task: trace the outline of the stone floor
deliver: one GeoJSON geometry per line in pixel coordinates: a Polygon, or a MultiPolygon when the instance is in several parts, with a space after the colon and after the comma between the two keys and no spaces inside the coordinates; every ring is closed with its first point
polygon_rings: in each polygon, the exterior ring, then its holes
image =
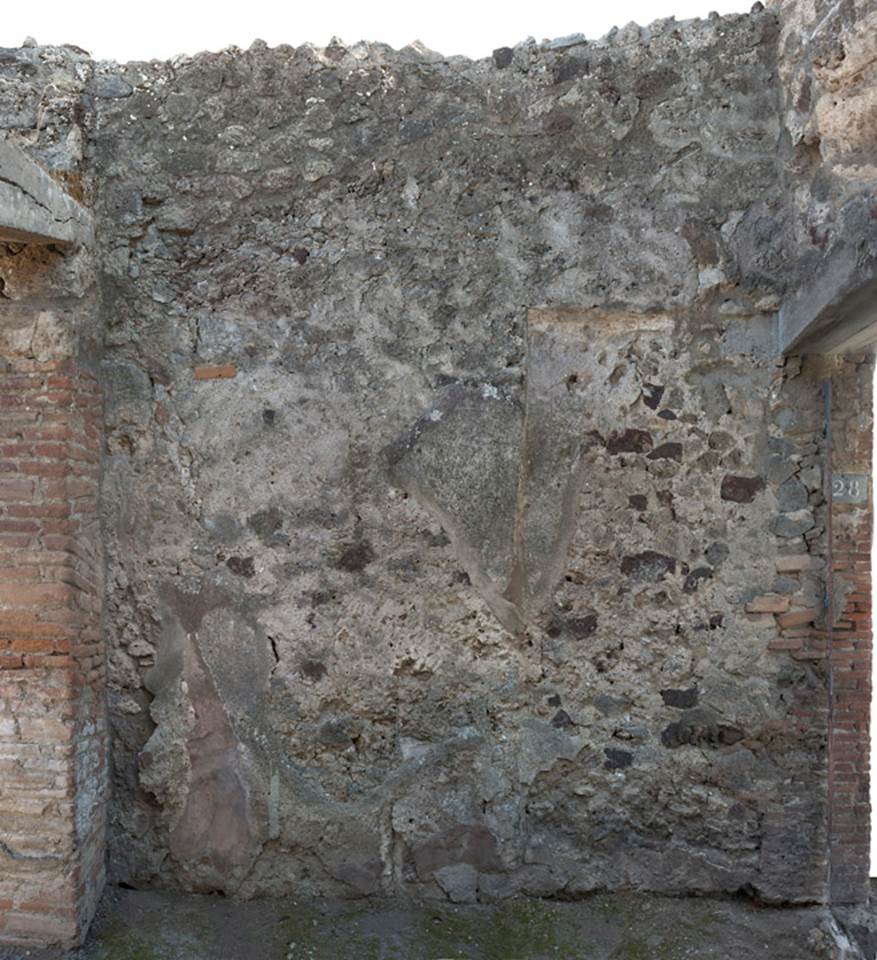
{"type": "Polygon", "coordinates": [[[712,960],[858,960],[867,954],[843,949],[844,936],[826,910],[760,908],[746,900],[672,899],[631,895],[595,895],[578,902],[515,901],[489,906],[456,907],[451,905],[408,907],[372,901],[308,904],[291,900],[238,903],[223,898],[114,888],[108,891],[86,947],[65,955],[43,951],[0,952],[0,960],[150,960],[440,960],[712,960]]]}

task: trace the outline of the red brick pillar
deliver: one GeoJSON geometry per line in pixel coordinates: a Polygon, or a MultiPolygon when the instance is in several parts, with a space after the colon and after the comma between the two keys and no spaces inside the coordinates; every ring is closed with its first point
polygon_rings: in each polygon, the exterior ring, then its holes
{"type": "Polygon", "coordinates": [[[839,361],[831,378],[830,417],[831,473],[829,487],[828,557],[832,572],[825,592],[830,612],[825,625],[829,650],[830,691],[828,759],[829,768],[830,890],[832,903],[864,903],[869,897],[870,800],[869,795],[871,668],[871,625],[872,453],[873,424],[872,405],[873,359],[846,357],[839,361]]]}
{"type": "Polygon", "coordinates": [[[105,668],[101,634],[102,567],[97,515],[102,404],[95,379],[70,361],[44,362],[18,359],[0,362],[0,942],[27,945],[76,944],[84,937],[103,885],[107,794],[107,727],[104,696],[105,668]]]}

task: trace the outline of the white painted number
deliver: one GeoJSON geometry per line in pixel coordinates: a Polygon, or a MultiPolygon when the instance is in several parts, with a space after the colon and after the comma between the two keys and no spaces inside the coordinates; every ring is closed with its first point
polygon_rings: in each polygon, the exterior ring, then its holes
{"type": "Polygon", "coordinates": [[[868,477],[864,475],[846,475],[842,474],[832,477],[832,495],[834,499],[849,502],[867,502],[868,492],[868,477]]]}

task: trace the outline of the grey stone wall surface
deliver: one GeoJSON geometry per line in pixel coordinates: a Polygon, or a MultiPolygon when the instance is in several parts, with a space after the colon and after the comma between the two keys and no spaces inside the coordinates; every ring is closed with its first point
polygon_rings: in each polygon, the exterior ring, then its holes
{"type": "Polygon", "coordinates": [[[85,159],[87,131],[92,125],[87,87],[93,72],[93,64],[85,52],[72,48],[43,48],[31,45],[13,49],[0,47],[0,139],[4,139],[4,165],[14,169],[0,172],[0,226],[23,225],[22,214],[31,215],[39,225],[39,211],[11,209],[10,200],[21,200],[20,191],[11,189],[10,179],[20,188],[22,180],[39,196],[38,173],[16,170],[11,161],[20,151],[38,163],[60,186],[51,217],[72,218],[69,222],[49,229],[61,234],[58,244],[34,244],[0,235],[0,351],[3,357],[28,356],[43,360],[66,354],[74,355],[87,366],[95,367],[104,337],[97,307],[97,280],[91,241],[92,226],[87,216],[72,231],[69,225],[83,218],[77,201],[91,208],[93,193],[85,159]]]}
{"type": "Polygon", "coordinates": [[[797,0],[775,6],[782,14],[779,42],[779,71],[782,93],[783,134],[780,145],[790,206],[794,287],[780,315],[780,336],[784,346],[812,339],[814,333],[841,320],[848,335],[860,327],[877,324],[873,304],[877,290],[877,55],[877,4],[872,0],[797,0]]]}
{"type": "MultiPolygon", "coordinates": [[[[459,901],[630,888],[668,893],[749,892],[771,901],[818,901],[825,892],[824,728],[794,721],[824,708],[826,679],[819,663],[768,650],[774,617],[743,612],[753,597],[799,589],[775,570],[778,557],[804,553],[822,537],[819,464],[822,417],[816,376],[777,356],[776,309],[798,273],[799,213],[791,198],[778,16],[760,9],[749,15],[626,27],[598,41],[527,42],[478,62],[374,44],[237,49],[164,63],[93,64],[72,48],[0,50],[0,127],[8,130],[60,176],[77,169],[97,223],[107,449],[103,485],[114,782],[112,865],[116,879],[238,894],[403,895],[459,901]]],[[[822,602],[818,571],[802,576],[815,604],[822,602]]]]}

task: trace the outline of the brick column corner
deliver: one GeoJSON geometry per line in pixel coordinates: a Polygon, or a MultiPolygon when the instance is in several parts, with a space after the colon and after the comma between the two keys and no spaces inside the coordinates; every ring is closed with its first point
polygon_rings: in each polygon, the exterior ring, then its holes
{"type": "Polygon", "coordinates": [[[833,904],[867,903],[870,895],[870,724],[872,636],[871,625],[871,554],[873,504],[872,477],[874,357],[843,357],[831,378],[830,428],[831,468],[827,488],[829,516],[827,545],[830,568],[826,591],[826,631],[829,648],[830,698],[828,741],[830,897],[833,904]]]}
{"type": "Polygon", "coordinates": [[[102,560],[98,524],[101,401],[95,377],[69,360],[48,361],[0,360],[0,943],[32,947],[77,945],[83,941],[103,886],[108,783],[104,653],[101,637],[102,560]]]}

